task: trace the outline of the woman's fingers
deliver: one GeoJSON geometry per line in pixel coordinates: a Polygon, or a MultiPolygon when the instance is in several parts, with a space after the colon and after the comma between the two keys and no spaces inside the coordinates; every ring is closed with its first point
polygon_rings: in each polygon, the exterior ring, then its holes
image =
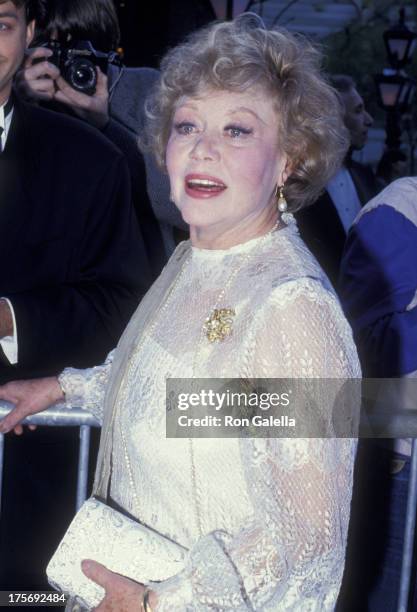
{"type": "Polygon", "coordinates": [[[92,580],[101,586],[106,590],[109,583],[115,575],[114,573],[109,570],[103,565],[93,560],[83,560],[81,566],[83,573],[91,580],[92,580]]]}
{"type": "Polygon", "coordinates": [[[110,612],[122,610],[125,612],[137,612],[145,589],[144,585],[137,583],[125,577],[113,572],[98,562],[91,560],[84,560],[81,565],[83,573],[89,578],[101,586],[105,591],[105,595],[98,607],[93,609],[96,612],[110,612]]]}
{"type": "Polygon", "coordinates": [[[0,421],[0,433],[7,433],[13,429],[20,436],[21,430],[19,426],[26,417],[44,410],[54,403],[63,399],[63,392],[56,377],[49,377],[47,378],[12,382],[0,387],[0,398],[16,405],[5,418],[0,421]]]}
{"type": "MultiPolygon", "coordinates": [[[[24,427],[20,424],[13,428],[14,433],[19,436],[23,434],[24,432],[24,427]]],[[[37,428],[37,426],[35,425],[28,425],[27,428],[31,431],[35,431],[37,428]]]]}
{"type": "Polygon", "coordinates": [[[23,430],[20,424],[24,419],[32,413],[27,405],[20,403],[13,409],[0,421],[0,433],[5,434],[9,432],[14,429],[16,434],[20,436],[23,430]]]}
{"type": "Polygon", "coordinates": [[[0,386],[0,400],[7,401],[13,403],[17,403],[22,396],[21,389],[22,382],[10,382],[0,386]]]}

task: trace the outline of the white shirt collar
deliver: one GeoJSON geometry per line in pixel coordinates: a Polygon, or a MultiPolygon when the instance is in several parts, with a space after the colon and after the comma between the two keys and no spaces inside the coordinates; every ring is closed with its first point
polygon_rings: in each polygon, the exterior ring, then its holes
{"type": "Polygon", "coordinates": [[[330,180],[326,186],[326,188],[332,200],[344,229],[347,235],[348,231],[355,218],[361,209],[361,205],[356,188],[353,182],[350,172],[346,166],[343,166],[330,180]]]}
{"type": "Polygon", "coordinates": [[[0,151],[4,150],[7,140],[8,134],[10,129],[13,113],[13,107],[11,103],[10,99],[0,106],[0,118],[1,138],[1,144],[0,151]]]}

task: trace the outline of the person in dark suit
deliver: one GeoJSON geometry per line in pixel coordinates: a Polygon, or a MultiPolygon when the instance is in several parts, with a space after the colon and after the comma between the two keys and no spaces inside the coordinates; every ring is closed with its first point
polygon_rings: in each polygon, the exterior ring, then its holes
{"type": "MultiPolygon", "coordinates": [[[[13,103],[13,114],[5,148],[0,158],[1,205],[0,210],[0,257],[8,263],[0,269],[0,294],[12,305],[17,338],[17,354],[12,364],[3,358],[0,370],[0,380],[48,375],[57,371],[65,364],[78,364],[83,367],[101,362],[110,348],[114,346],[150,281],[149,267],[130,201],[128,171],[123,157],[106,139],[78,121],[22,102],[16,99],[13,103]]],[[[1,337],[13,335],[13,326],[6,326],[7,316],[0,318],[1,337]]],[[[9,308],[4,298],[0,306],[9,308]]]]}
{"type": "MultiPolygon", "coordinates": [[[[0,378],[2,382],[13,379],[50,375],[59,371],[63,365],[84,367],[100,363],[114,346],[150,281],[150,273],[145,251],[131,203],[127,164],[121,152],[97,131],[75,119],[24,103],[12,95],[12,82],[33,34],[37,5],[35,0],[0,0],[0,220],[0,340],[3,352],[0,359],[0,378]]],[[[6,438],[2,517],[0,535],[0,588],[30,588],[40,583],[32,575],[39,567],[39,558],[46,559],[65,528],[73,505],[69,492],[76,450],[76,437],[71,438],[69,451],[62,451],[62,442],[68,439],[67,431],[40,430],[23,438],[11,436],[6,438]],[[46,533],[53,535],[46,548],[46,533]]]]}
{"type": "Polygon", "coordinates": [[[353,151],[362,149],[366,142],[369,128],[374,121],[365,108],[363,99],[358,92],[354,82],[348,75],[334,75],[330,80],[337,91],[344,110],[344,121],[350,137],[350,149],[344,164],[337,174],[331,179],[321,197],[312,205],[295,214],[301,236],[318,260],[335,287],[336,285],[346,236],[350,226],[363,205],[377,194],[378,187],[374,174],[370,168],[351,159],[353,151]]]}

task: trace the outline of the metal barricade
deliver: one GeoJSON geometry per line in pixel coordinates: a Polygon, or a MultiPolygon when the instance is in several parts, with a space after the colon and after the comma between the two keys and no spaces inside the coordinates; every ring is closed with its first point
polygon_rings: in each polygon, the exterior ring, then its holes
{"type": "MultiPolygon", "coordinates": [[[[23,421],[23,425],[56,426],[75,426],[80,428],[80,441],[78,463],[77,482],[76,505],[76,510],[78,510],[87,497],[88,466],[90,443],[90,437],[91,427],[100,427],[100,424],[96,418],[85,410],[78,408],[68,408],[62,405],[57,405],[35,415],[29,417],[23,421]]],[[[0,513],[1,509],[4,454],[4,435],[0,433],[0,513]]],[[[5,417],[12,408],[12,405],[6,402],[0,402],[0,418],[5,417]]]]}
{"type": "MultiPolygon", "coordinates": [[[[56,426],[78,426],[80,430],[80,441],[77,480],[76,510],[78,510],[87,497],[87,490],[88,466],[91,427],[100,427],[98,420],[91,414],[80,408],[67,408],[61,405],[57,405],[36,415],[29,417],[23,421],[23,425],[56,426]]],[[[408,487],[408,495],[400,585],[397,612],[407,612],[412,572],[416,519],[417,497],[417,439],[413,439],[410,476],[408,487]]],[[[0,433],[0,513],[1,505],[4,456],[4,435],[0,433]]],[[[0,418],[5,417],[12,408],[10,404],[0,401],[0,418]]],[[[399,427],[404,426],[401,421],[408,423],[407,419],[415,419],[415,415],[404,415],[402,419],[397,417],[399,427]]]]}

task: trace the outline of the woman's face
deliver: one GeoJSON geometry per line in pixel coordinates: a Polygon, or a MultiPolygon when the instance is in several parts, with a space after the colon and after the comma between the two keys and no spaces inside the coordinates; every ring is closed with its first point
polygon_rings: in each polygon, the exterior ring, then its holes
{"type": "Polygon", "coordinates": [[[261,89],[251,89],[240,94],[227,91],[208,91],[199,98],[180,98],[174,114],[171,132],[167,147],[166,160],[171,186],[172,198],[181,212],[184,220],[201,233],[214,238],[218,236],[248,235],[248,228],[258,231],[264,222],[276,217],[275,185],[284,183],[286,160],[279,147],[277,114],[270,96],[261,89]]]}

